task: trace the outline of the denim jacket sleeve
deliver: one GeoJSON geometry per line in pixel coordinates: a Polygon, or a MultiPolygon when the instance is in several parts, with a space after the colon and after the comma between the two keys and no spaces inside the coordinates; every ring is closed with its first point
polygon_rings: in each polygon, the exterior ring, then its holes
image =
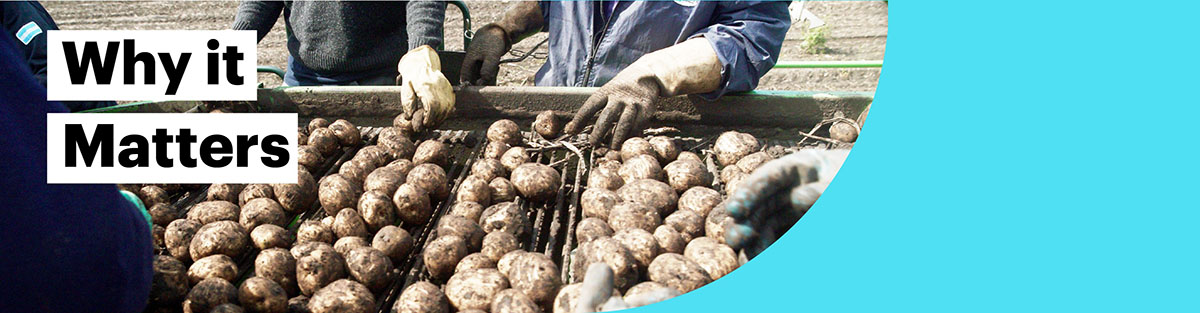
{"type": "Polygon", "coordinates": [[[709,40],[722,64],[722,83],[717,91],[699,95],[706,99],[713,100],[726,93],[752,90],[758,85],[759,79],[769,71],[778,60],[783,40],[791,24],[789,13],[787,9],[788,2],[776,1],[750,2],[746,0],[733,2],[720,2],[714,14],[714,24],[700,30],[690,37],[703,36],[709,40]]]}

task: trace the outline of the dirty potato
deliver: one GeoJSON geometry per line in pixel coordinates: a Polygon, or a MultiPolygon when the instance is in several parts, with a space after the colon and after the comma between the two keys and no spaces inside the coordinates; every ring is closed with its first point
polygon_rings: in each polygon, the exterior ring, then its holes
{"type": "Polygon", "coordinates": [[[454,215],[447,215],[440,218],[435,229],[438,236],[456,236],[461,238],[465,241],[468,251],[480,251],[485,233],[483,230],[476,222],[460,216],[454,215]]]}
{"type": "Polygon", "coordinates": [[[323,156],[331,156],[337,152],[340,148],[337,137],[334,135],[333,131],[326,128],[320,128],[312,131],[308,137],[307,145],[314,147],[323,156]]]}
{"type": "Polygon", "coordinates": [[[287,313],[312,313],[307,306],[310,297],[303,295],[299,295],[288,300],[288,304],[287,313]]]}
{"type": "Polygon", "coordinates": [[[490,310],[491,303],[496,294],[509,287],[509,281],[496,269],[486,268],[488,269],[477,269],[455,274],[447,282],[445,286],[446,295],[450,303],[459,311],[472,310],[490,310]]]}
{"type": "Polygon", "coordinates": [[[456,196],[456,201],[461,202],[468,201],[478,203],[485,206],[490,205],[491,201],[491,191],[487,180],[473,175],[469,176],[460,183],[458,192],[456,196]]]}
{"type": "Polygon", "coordinates": [[[188,262],[192,261],[191,255],[189,250],[191,241],[196,233],[203,225],[198,221],[187,219],[179,219],[170,223],[167,227],[164,234],[164,242],[170,254],[176,258],[183,261],[188,262]]]}
{"type": "Polygon", "coordinates": [[[637,262],[640,268],[647,268],[653,260],[660,252],[658,243],[653,234],[645,230],[638,228],[627,228],[615,232],[612,237],[622,244],[632,255],[637,262]]]}
{"type": "Polygon", "coordinates": [[[610,226],[603,220],[593,217],[582,219],[577,225],[575,231],[578,244],[582,244],[601,237],[607,237],[612,236],[614,232],[610,226]]]}
{"type": "Polygon", "coordinates": [[[451,235],[447,236],[440,236],[426,245],[423,255],[425,268],[434,278],[445,278],[450,276],[458,262],[468,254],[467,244],[463,238],[451,235]]]}
{"type": "MultiPolygon", "coordinates": [[[[587,185],[589,189],[597,189],[616,190],[624,185],[624,179],[619,173],[619,169],[614,169],[610,167],[600,166],[596,166],[588,175],[587,185]]],[[[618,162],[616,165],[621,166],[618,162]]]]}
{"type": "Polygon", "coordinates": [[[183,303],[183,311],[186,313],[199,313],[208,312],[220,305],[224,304],[237,302],[237,290],[234,285],[224,279],[216,278],[208,278],[196,284],[188,293],[183,303]]]}
{"type": "Polygon", "coordinates": [[[240,213],[239,207],[235,204],[231,202],[218,200],[219,201],[206,201],[195,204],[187,213],[187,219],[194,220],[202,224],[208,224],[217,221],[225,220],[226,221],[238,221],[240,213]]]}
{"type": "Polygon", "coordinates": [[[316,200],[318,188],[314,179],[310,173],[301,169],[298,173],[298,179],[296,184],[272,184],[272,189],[276,200],[287,213],[296,213],[308,209],[313,201],[316,200]]]}
{"type": "Polygon", "coordinates": [[[484,159],[493,159],[498,160],[512,147],[508,144],[503,142],[494,141],[490,141],[485,147],[483,155],[484,159]]]}
{"type": "Polygon", "coordinates": [[[160,203],[170,203],[168,193],[161,187],[152,185],[148,185],[141,188],[138,193],[145,207],[150,207],[160,203]]]}
{"type": "Polygon", "coordinates": [[[361,215],[357,210],[348,208],[338,212],[335,218],[332,229],[337,238],[350,237],[362,237],[364,238],[370,236],[366,224],[361,215]]]}
{"type": "MultiPolygon", "coordinates": [[[[636,299],[647,296],[651,296],[651,293],[658,292],[666,292],[668,299],[682,294],[680,292],[669,286],[653,281],[646,281],[635,285],[627,290],[623,298],[625,302],[631,305],[639,305],[638,300],[636,299]]],[[[662,296],[656,295],[653,297],[660,297],[662,296]]]]}
{"type": "Polygon", "coordinates": [[[682,193],[693,187],[704,187],[711,186],[713,182],[713,177],[711,173],[707,171],[702,163],[688,160],[677,160],[667,165],[664,169],[669,185],[674,188],[677,193],[682,193]]]}
{"type": "Polygon", "coordinates": [[[407,171],[402,171],[404,168],[397,166],[383,166],[376,169],[366,176],[364,183],[364,191],[378,191],[386,195],[393,195],[398,187],[405,182],[407,171]]]}
{"type": "Polygon", "coordinates": [[[258,198],[248,201],[241,209],[239,223],[246,229],[253,229],[261,225],[271,225],[286,226],[289,221],[283,208],[279,203],[270,198],[258,198]]]}
{"type": "Polygon", "coordinates": [[[714,280],[718,279],[731,272],[737,268],[739,264],[737,255],[732,248],[724,244],[718,242],[714,239],[706,237],[699,237],[687,244],[683,255],[697,264],[714,280]]]}
{"type": "MultiPolygon", "coordinates": [[[[306,145],[297,146],[297,160],[298,164],[308,171],[313,172],[319,170],[325,161],[325,158],[316,147],[306,145]]],[[[225,201],[230,199],[221,199],[225,201]]]]}
{"type": "Polygon", "coordinates": [[[334,234],[330,227],[323,225],[320,221],[308,220],[301,223],[297,230],[296,238],[297,236],[296,244],[308,242],[323,242],[329,244],[334,242],[334,234]]]}
{"type": "Polygon", "coordinates": [[[743,173],[751,173],[763,164],[773,159],[767,152],[763,152],[759,151],[745,156],[738,160],[735,164],[743,173]]]}
{"type": "Polygon", "coordinates": [[[556,195],[561,183],[561,176],[555,169],[547,165],[536,163],[526,163],[519,166],[512,171],[511,180],[514,186],[521,195],[535,201],[552,201],[556,195]]]}
{"type": "Polygon", "coordinates": [[[446,215],[451,215],[460,216],[472,221],[478,221],[484,211],[485,207],[478,203],[469,201],[460,201],[453,204],[446,215]]]}
{"type": "Polygon", "coordinates": [[[420,281],[410,285],[404,289],[399,297],[395,302],[392,308],[393,313],[449,313],[449,301],[446,296],[439,287],[426,281],[420,281]]]}
{"type": "Polygon", "coordinates": [[[410,138],[394,127],[389,127],[380,131],[377,141],[379,146],[383,147],[393,159],[411,159],[415,151],[416,147],[410,138]]]}
{"type": "Polygon", "coordinates": [[[514,202],[503,202],[491,206],[483,212],[479,223],[485,232],[501,231],[510,233],[517,237],[520,237],[525,234],[529,224],[527,213],[514,202]]]}
{"type": "Polygon", "coordinates": [[[371,172],[375,170],[374,161],[360,158],[353,158],[345,162],[339,167],[338,174],[356,184],[361,186],[365,185],[365,179],[371,172]]]}
{"type": "Polygon", "coordinates": [[[758,143],[756,138],[749,134],[732,131],[728,131],[720,135],[716,140],[713,147],[715,153],[718,161],[722,166],[726,166],[734,164],[743,157],[753,152],[758,149],[758,143]]]}
{"type": "Polygon", "coordinates": [[[287,294],[298,294],[299,292],[296,277],[296,261],[290,251],[280,248],[271,248],[260,251],[254,262],[254,275],[257,277],[263,277],[275,282],[285,290],[287,294]]]}
{"type": "Polygon", "coordinates": [[[648,179],[641,179],[634,181],[630,181],[621,188],[617,190],[617,194],[626,202],[633,202],[642,204],[650,207],[656,210],[660,216],[666,215],[676,210],[678,200],[678,196],[673,188],[667,184],[659,181],[648,179]]]}
{"type": "Polygon", "coordinates": [[[486,181],[490,181],[497,177],[507,177],[507,171],[498,159],[485,159],[487,158],[476,160],[471,167],[470,175],[478,177],[486,181]]]}
{"type": "Polygon", "coordinates": [[[622,200],[617,193],[606,189],[589,188],[582,193],[580,198],[580,202],[584,217],[592,217],[606,220],[612,207],[622,200]]]}
{"type": "Polygon", "coordinates": [[[830,138],[843,142],[850,143],[855,142],[859,134],[859,127],[854,123],[843,121],[836,121],[829,128],[830,138]]]}
{"type": "Polygon", "coordinates": [[[376,233],[370,246],[381,251],[392,260],[394,264],[398,264],[407,257],[409,251],[413,248],[414,242],[410,234],[404,229],[394,226],[389,225],[382,228],[376,233]]]}
{"type": "Polygon", "coordinates": [[[352,147],[361,144],[361,134],[357,127],[348,121],[343,119],[339,119],[329,125],[329,129],[333,132],[334,136],[338,139],[338,143],[342,146],[352,147]]]}
{"type": "Polygon", "coordinates": [[[520,291],[536,303],[549,303],[560,285],[560,272],[558,267],[549,256],[543,253],[525,253],[519,255],[507,272],[501,272],[507,276],[512,288],[520,291]]]}
{"type": "Polygon", "coordinates": [[[679,232],[685,241],[690,241],[694,239],[705,235],[705,216],[699,215],[693,211],[689,210],[679,210],[665,217],[663,224],[670,227],[679,232]]]}
{"type": "Polygon", "coordinates": [[[649,267],[648,273],[651,280],[673,288],[684,293],[689,292],[705,285],[712,281],[711,277],[698,264],[682,255],[673,253],[665,253],[658,256],[654,259],[649,267]]]}
{"type": "Polygon", "coordinates": [[[316,129],[329,127],[331,124],[331,122],[323,118],[314,118],[308,123],[307,130],[310,135],[316,129]]]}
{"type": "Polygon", "coordinates": [[[458,262],[454,270],[454,273],[458,273],[481,268],[496,268],[496,260],[493,260],[486,255],[480,252],[476,252],[468,255],[458,262]]]}
{"type": "Polygon", "coordinates": [[[361,159],[365,161],[374,168],[386,166],[389,162],[393,161],[393,159],[385,148],[378,145],[368,145],[358,150],[353,157],[355,159],[361,159]]]}
{"type": "Polygon", "coordinates": [[[520,249],[518,241],[516,237],[510,233],[502,231],[489,232],[484,236],[481,251],[482,254],[488,257],[495,262],[500,260],[507,253],[520,249]]]}
{"type": "Polygon", "coordinates": [[[448,198],[450,190],[449,182],[445,170],[441,167],[434,164],[426,163],[417,165],[410,171],[406,178],[406,184],[411,184],[428,192],[429,196],[432,200],[443,200],[448,198]]]}
{"type": "Polygon", "coordinates": [[[394,267],[390,259],[382,252],[368,246],[364,246],[350,251],[346,257],[347,268],[350,274],[356,281],[360,282],[369,289],[376,292],[381,291],[390,285],[393,279],[392,272],[394,267]]]}
{"type": "Polygon", "coordinates": [[[158,247],[165,247],[165,232],[166,228],[161,225],[156,224],[152,226],[151,231],[153,239],[153,246],[157,248],[158,247]]]}
{"type": "Polygon", "coordinates": [[[449,149],[446,144],[436,140],[425,140],[418,145],[413,156],[413,163],[418,164],[431,163],[443,167],[447,166],[449,159],[449,149]]]}
{"type": "Polygon", "coordinates": [[[511,173],[519,166],[529,162],[530,156],[523,147],[512,147],[505,152],[499,159],[504,168],[511,173]]]}
{"type": "Polygon", "coordinates": [[[396,212],[394,203],[389,195],[377,190],[372,190],[364,193],[358,202],[357,210],[365,224],[368,232],[376,232],[381,228],[395,223],[396,219],[396,212]]]}
{"type": "Polygon", "coordinates": [[[680,152],[676,159],[677,160],[691,160],[705,164],[704,160],[700,156],[695,153],[688,151],[682,151],[684,152],[680,152]]]}
{"type": "Polygon", "coordinates": [[[662,163],[669,163],[676,160],[680,153],[680,149],[674,140],[665,136],[655,136],[648,139],[649,143],[652,147],[658,160],[662,163]]]}
{"type": "Polygon", "coordinates": [[[264,250],[272,248],[289,248],[294,241],[294,237],[290,231],[278,225],[270,224],[266,224],[253,228],[250,234],[250,238],[255,247],[260,250],[264,250]]]}
{"type": "Polygon", "coordinates": [[[366,286],[357,282],[346,279],[340,279],[317,291],[313,294],[308,303],[308,308],[314,313],[369,313],[375,310],[376,305],[374,296],[366,286]]]}
{"type": "Polygon", "coordinates": [[[198,230],[192,240],[188,249],[193,260],[199,260],[210,255],[221,254],[236,258],[241,256],[250,246],[249,238],[247,230],[237,223],[230,221],[218,221],[203,226],[198,230]]]}
{"type": "Polygon", "coordinates": [[[643,154],[632,157],[624,162],[618,171],[618,175],[621,176],[622,180],[627,183],[640,179],[650,179],[662,181],[665,177],[665,173],[657,160],[652,156],[643,154]]]}
{"type": "MultiPolygon", "coordinates": [[[[619,242],[611,237],[601,237],[580,245],[575,258],[582,262],[572,262],[571,266],[575,273],[586,273],[588,265],[595,263],[606,263],[613,271],[614,286],[618,289],[625,289],[636,283],[638,277],[637,262],[630,251],[619,242]]],[[[574,282],[581,282],[584,275],[574,275],[574,282]]]]}
{"type": "Polygon", "coordinates": [[[406,224],[419,224],[427,222],[432,214],[432,209],[430,199],[427,192],[422,188],[409,183],[405,183],[400,186],[392,199],[396,209],[397,217],[406,224]]]}
{"type": "Polygon", "coordinates": [[[507,289],[499,292],[495,295],[490,305],[490,313],[540,313],[542,312],[533,299],[521,291],[516,289],[507,289]]]}
{"type": "Polygon", "coordinates": [[[521,143],[521,136],[518,124],[509,119],[504,119],[494,122],[487,130],[486,135],[489,141],[506,143],[514,146],[521,143]]]}
{"type": "Polygon", "coordinates": [[[657,153],[649,141],[644,138],[638,137],[634,137],[628,139],[622,143],[619,153],[623,162],[627,162],[634,157],[640,155],[648,155],[657,159],[657,153]]]}
{"type": "Polygon", "coordinates": [[[302,293],[306,295],[313,295],[314,292],[339,279],[346,277],[345,264],[344,260],[330,245],[323,243],[313,243],[311,251],[297,258],[296,265],[296,275],[299,288],[302,293]]]}
{"type": "Polygon", "coordinates": [[[239,195],[246,185],[242,184],[213,184],[208,188],[207,193],[206,200],[211,201],[218,200],[231,201],[229,202],[237,201],[239,195]]]}
{"type": "Polygon", "coordinates": [[[656,228],[654,233],[652,234],[659,247],[660,253],[683,253],[687,243],[682,234],[672,227],[668,225],[661,225],[656,228]]]}
{"type": "Polygon", "coordinates": [[[251,277],[244,281],[238,291],[238,298],[240,305],[250,312],[279,313],[286,312],[288,299],[286,291],[277,283],[269,279],[262,277],[251,277]]]}
{"type": "Polygon", "coordinates": [[[319,183],[319,190],[318,194],[321,205],[327,214],[331,216],[335,215],[344,208],[353,208],[357,203],[358,198],[361,193],[361,184],[357,184],[339,174],[332,174],[321,179],[319,183]]]}
{"type": "Polygon", "coordinates": [[[510,180],[504,177],[495,177],[488,183],[492,202],[494,203],[515,201],[518,192],[510,180]]]}
{"type": "Polygon", "coordinates": [[[547,139],[554,139],[562,132],[563,123],[557,118],[552,110],[546,110],[537,115],[532,125],[532,129],[541,136],[547,139]]]}
{"type": "Polygon", "coordinates": [[[705,220],[705,232],[707,237],[714,239],[718,242],[724,244],[725,242],[725,231],[730,224],[734,223],[734,219],[728,213],[724,208],[723,210],[724,204],[718,206],[718,208],[710,211],[710,213],[705,220]]]}
{"type": "Polygon", "coordinates": [[[166,226],[171,222],[179,218],[179,213],[172,205],[165,203],[159,203],[152,206],[148,206],[148,212],[154,225],[166,226]]]}
{"type": "Polygon", "coordinates": [[[364,238],[360,237],[342,237],[335,242],[333,246],[335,251],[345,259],[348,258],[348,254],[353,250],[362,247],[369,247],[370,244],[364,238]]]}
{"type": "Polygon", "coordinates": [[[160,307],[178,307],[179,304],[187,294],[190,287],[190,283],[186,274],[184,264],[171,256],[159,255],[154,258],[153,267],[154,273],[150,290],[149,301],[150,305],[160,307]]]}
{"type": "Polygon", "coordinates": [[[274,194],[270,185],[266,184],[251,184],[246,186],[238,196],[238,205],[243,206],[251,200],[261,198],[274,198],[274,194]]]}
{"type": "Polygon", "coordinates": [[[647,206],[636,202],[622,202],[613,207],[607,220],[607,222],[615,232],[627,228],[639,228],[648,231],[652,231],[661,224],[661,219],[658,211],[653,208],[647,206]]]}
{"type": "Polygon", "coordinates": [[[719,192],[710,188],[704,187],[692,187],[682,193],[678,200],[678,209],[691,211],[702,217],[708,215],[711,210],[721,203],[722,198],[719,192]]]}

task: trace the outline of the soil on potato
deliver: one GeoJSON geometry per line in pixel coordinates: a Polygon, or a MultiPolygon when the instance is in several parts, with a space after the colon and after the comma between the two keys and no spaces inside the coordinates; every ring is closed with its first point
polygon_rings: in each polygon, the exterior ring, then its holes
{"type": "MultiPolygon", "coordinates": [[[[237,6],[236,1],[184,1],[120,2],[94,1],[84,2],[48,1],[43,3],[62,30],[120,30],[124,29],[167,30],[214,30],[227,29],[231,26],[237,6]]],[[[783,46],[781,60],[881,60],[884,56],[887,28],[887,3],[879,1],[807,1],[804,7],[824,21],[830,31],[826,45],[828,49],[816,55],[804,52],[803,41],[806,23],[793,22],[783,46]]],[[[775,69],[765,75],[760,82],[760,90],[874,91],[880,74],[880,69],[775,69]]],[[[270,34],[258,44],[258,64],[286,68],[287,52],[283,20],[281,16],[270,34]]],[[[499,85],[532,85],[534,75],[543,62],[532,57],[522,62],[502,65],[499,85]]],[[[510,3],[495,1],[469,1],[467,5],[472,18],[472,30],[499,19],[510,3]]],[[[456,6],[448,5],[445,26],[445,47],[449,50],[462,50],[463,16],[456,6]]],[[[514,50],[527,50],[546,38],[546,33],[540,33],[515,44],[514,50]]],[[[269,87],[281,85],[281,81],[272,74],[259,74],[259,81],[269,87]]],[[[540,47],[539,52],[544,55],[546,48],[540,47]]]]}

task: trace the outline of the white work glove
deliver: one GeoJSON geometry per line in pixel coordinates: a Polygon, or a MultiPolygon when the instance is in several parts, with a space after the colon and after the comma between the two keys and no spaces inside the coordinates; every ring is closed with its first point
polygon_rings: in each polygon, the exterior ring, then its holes
{"type": "Polygon", "coordinates": [[[614,275],[613,270],[606,263],[598,262],[589,265],[580,288],[580,293],[573,313],[587,313],[613,311],[627,309],[651,304],[666,300],[680,295],[680,291],[667,287],[654,289],[642,294],[626,298],[615,296],[614,275]]]}
{"type": "Polygon", "coordinates": [[[590,140],[593,145],[597,144],[612,130],[611,147],[618,148],[625,139],[633,135],[654,115],[659,98],[686,94],[710,92],[720,87],[722,66],[716,52],[705,37],[696,37],[680,43],[645,55],[624,69],[587,99],[571,121],[563,128],[567,133],[576,134],[582,130],[586,122],[599,112],[590,140]]]}
{"type": "Polygon", "coordinates": [[[426,45],[413,49],[404,55],[399,62],[397,82],[401,87],[401,104],[403,111],[402,116],[412,124],[411,131],[416,132],[429,128],[434,128],[452,114],[454,110],[455,97],[452,86],[441,72],[440,60],[435,51],[430,46],[426,45]]]}

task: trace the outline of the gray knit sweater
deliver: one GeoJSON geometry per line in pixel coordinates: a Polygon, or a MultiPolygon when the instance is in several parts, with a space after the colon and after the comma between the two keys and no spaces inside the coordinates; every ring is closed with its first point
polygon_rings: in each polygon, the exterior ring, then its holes
{"type": "Polygon", "coordinates": [[[396,66],[400,58],[410,49],[425,45],[437,48],[442,42],[446,3],[441,1],[409,1],[405,2],[365,1],[344,2],[338,1],[243,1],[239,5],[233,26],[234,30],[256,30],[260,41],[270,31],[282,11],[287,29],[287,43],[290,54],[305,66],[323,74],[337,74],[369,71],[396,66]]]}

